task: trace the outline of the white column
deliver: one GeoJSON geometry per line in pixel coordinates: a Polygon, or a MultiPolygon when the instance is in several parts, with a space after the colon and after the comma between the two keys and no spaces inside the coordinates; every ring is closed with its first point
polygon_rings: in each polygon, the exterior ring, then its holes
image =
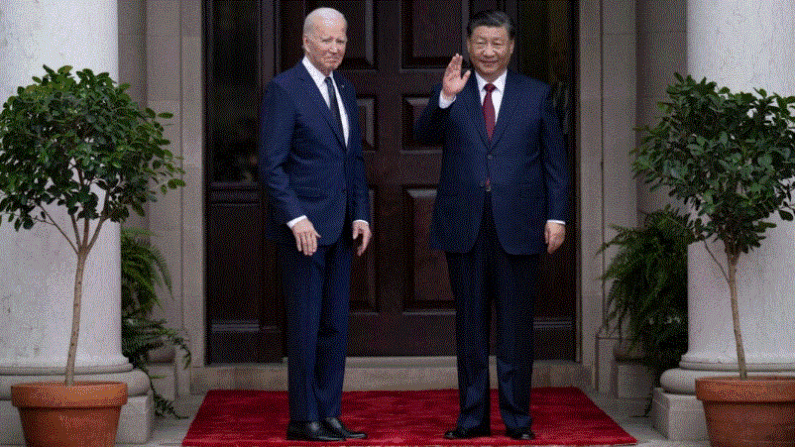
{"type": "MultiPolygon", "coordinates": [[[[795,276],[792,272],[795,255],[795,224],[775,218],[776,228],[768,231],[761,247],[748,254],[742,255],[738,264],[737,284],[742,332],[749,371],[795,371],[795,276]]],[[[737,371],[737,360],[730,305],[728,286],[719,269],[701,243],[689,247],[689,350],[682,358],[680,365],[683,369],[713,371],[737,371]]],[[[711,251],[722,258],[722,243],[711,244],[711,251]]]]}
{"type": "MultiPolygon", "coordinates": [[[[0,285],[0,374],[62,374],[65,367],[70,333],[76,256],[60,233],[48,225],[38,224],[31,230],[14,231],[6,216],[1,216],[6,220],[0,227],[0,271],[4,272],[0,285]]],[[[43,64],[55,69],[70,64],[75,70],[89,68],[96,72],[108,72],[116,80],[118,71],[117,0],[2,0],[0,7],[0,104],[17,91],[16,87],[32,84],[32,76],[44,75],[43,64]]],[[[84,280],[82,322],[76,363],[78,373],[103,373],[127,371],[133,368],[121,353],[120,318],[120,276],[119,225],[111,224],[103,227],[100,237],[89,256],[84,280]]],[[[66,219],[66,211],[60,211],[60,218],[66,219]]]]}
{"type": "MultiPolygon", "coordinates": [[[[60,233],[45,224],[38,224],[31,230],[14,231],[3,215],[5,222],[0,227],[0,374],[0,445],[24,444],[19,416],[10,403],[10,387],[16,383],[46,380],[63,381],[71,326],[74,278],[76,256],[60,233]]],[[[118,78],[118,0],[0,0],[0,104],[16,91],[17,86],[32,84],[32,76],[43,76],[42,64],[54,69],[70,64],[74,70],[89,68],[96,73],[108,72],[114,80],[118,78]]],[[[153,404],[147,374],[134,369],[121,353],[120,248],[118,224],[106,224],[89,256],[84,278],[82,320],[76,363],[77,380],[106,380],[127,382],[129,401],[122,409],[116,442],[143,444],[149,439],[154,421],[153,404]]],[[[58,218],[67,219],[66,211],[60,211],[58,218]]]]}
{"type": "MultiPolygon", "coordinates": [[[[704,77],[734,91],[754,92],[755,87],[784,96],[795,95],[795,72],[792,65],[795,60],[795,2],[788,0],[770,0],[762,2],[747,0],[689,0],[687,7],[688,71],[697,81],[704,77]]],[[[703,244],[694,244],[689,248],[688,271],[689,318],[689,350],[683,357],[679,368],[665,372],[661,380],[664,391],[656,392],[654,405],[655,425],[671,439],[706,439],[703,409],[694,396],[696,378],[711,375],[737,374],[737,359],[730,310],[728,285],[703,244]]],[[[749,371],[761,373],[795,373],[795,277],[792,272],[795,255],[795,225],[772,216],[770,220],[779,226],[767,232],[761,247],[741,256],[738,267],[738,291],[742,331],[749,371]]],[[[711,250],[722,263],[726,265],[722,242],[710,244],[711,250]]]]}

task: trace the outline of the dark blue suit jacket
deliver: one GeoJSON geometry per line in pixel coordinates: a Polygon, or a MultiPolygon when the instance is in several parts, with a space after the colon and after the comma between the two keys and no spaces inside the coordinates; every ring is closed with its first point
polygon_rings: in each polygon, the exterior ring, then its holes
{"type": "Polygon", "coordinates": [[[259,176],[266,184],[269,200],[265,232],[266,238],[291,245],[296,240],[285,223],[306,214],[321,237],[317,243],[329,246],[338,240],[345,224],[357,220],[369,220],[369,207],[368,190],[363,161],[358,111],[354,86],[345,78],[335,71],[334,78],[349,120],[349,138],[346,146],[342,131],[338,128],[322,95],[303,64],[299,62],[296,66],[278,75],[268,84],[265,92],[261,114],[259,161],[259,176]]]}
{"type": "Polygon", "coordinates": [[[508,70],[504,93],[492,141],[487,137],[480,98],[474,73],[451,106],[445,110],[438,107],[441,84],[436,86],[427,106],[415,124],[415,139],[430,144],[443,144],[443,157],[430,234],[431,247],[454,253],[466,253],[472,249],[480,227],[485,197],[484,180],[490,178],[492,186],[491,200],[495,224],[499,241],[506,252],[517,255],[537,254],[545,250],[544,229],[547,220],[567,220],[568,179],[563,136],[550,99],[550,87],[545,83],[508,70]]]}

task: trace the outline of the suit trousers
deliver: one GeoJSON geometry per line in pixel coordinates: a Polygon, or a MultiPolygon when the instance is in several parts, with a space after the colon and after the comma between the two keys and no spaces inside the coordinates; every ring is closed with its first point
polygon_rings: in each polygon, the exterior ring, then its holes
{"type": "Polygon", "coordinates": [[[456,305],[456,346],[460,409],[457,428],[488,428],[490,424],[489,350],[492,302],[496,315],[496,354],[500,413],[507,429],[530,428],[532,421],[529,408],[533,359],[533,312],[538,266],[538,255],[509,255],[501,246],[496,233],[491,203],[491,194],[487,192],[481,226],[473,249],[466,253],[446,253],[450,282],[456,305]]]}
{"type": "Polygon", "coordinates": [[[287,321],[288,384],[290,420],[304,422],[339,416],[344,376],[348,332],[349,310],[350,270],[352,255],[352,242],[343,234],[335,244],[318,246],[318,250],[310,257],[296,250],[295,245],[279,245],[279,257],[284,287],[287,321]]]}

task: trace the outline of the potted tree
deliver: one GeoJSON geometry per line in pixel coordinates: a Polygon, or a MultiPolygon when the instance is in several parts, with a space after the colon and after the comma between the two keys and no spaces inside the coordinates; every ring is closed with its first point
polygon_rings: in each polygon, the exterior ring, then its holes
{"type": "Polygon", "coordinates": [[[676,74],[677,83],[667,87],[668,101],[660,104],[664,115],[656,126],[641,128],[644,135],[634,154],[633,170],[654,188],[665,186],[673,196],[691,207],[691,221],[697,238],[705,242],[707,249],[719,266],[728,285],[739,373],[738,377],[697,379],[696,395],[704,404],[710,438],[713,445],[729,446],[790,445],[795,437],[795,378],[769,377],[749,377],[741,330],[737,291],[737,269],[739,257],[761,245],[766,230],[776,225],[768,220],[775,212],[786,221],[793,220],[792,190],[795,185],[795,97],[782,97],[759,89],[754,93],[734,93],[702,78],[700,82],[676,74]],[[725,267],[706,243],[709,239],[722,242],[725,256],[725,267]]]}
{"type": "Polygon", "coordinates": [[[82,283],[87,260],[105,222],[124,222],[132,209],[142,215],[144,203],[156,200],[156,194],[185,185],[179,177],[183,172],[172,153],[163,147],[169,143],[163,137],[163,128],[156,118],[170,118],[170,114],[156,114],[151,109],[141,110],[126,93],[127,85],[117,85],[107,73],[95,74],[87,68],[72,74],[72,67],[64,66],[56,71],[44,66],[46,74],[27,87],[19,87],[16,95],[9,98],[0,113],[0,222],[3,212],[16,230],[32,228],[37,223],[50,224],[65,238],[76,255],[72,323],[64,383],[23,384],[12,387],[12,403],[19,408],[27,444],[33,446],[67,445],[67,439],[74,439],[81,445],[114,446],[120,408],[126,401],[126,383],[75,382],[75,363],[81,316],[82,283]],[[43,408],[48,405],[63,406],[64,415],[53,415],[43,408]],[[55,206],[66,210],[65,224],[52,213],[55,206]],[[98,415],[86,416],[86,408],[94,405],[101,407],[98,415]],[[48,429],[37,428],[36,423],[48,424],[48,429]],[[79,432],[81,425],[89,432],[79,432]]]}

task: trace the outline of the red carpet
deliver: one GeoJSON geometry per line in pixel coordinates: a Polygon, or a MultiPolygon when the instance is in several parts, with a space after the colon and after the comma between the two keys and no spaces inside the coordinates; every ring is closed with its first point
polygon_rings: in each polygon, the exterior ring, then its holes
{"type": "MultiPolygon", "coordinates": [[[[623,445],[636,444],[635,440],[595,405],[583,392],[576,388],[533,388],[532,395],[533,430],[538,438],[532,442],[519,442],[504,436],[504,427],[498,412],[496,391],[492,390],[492,437],[450,442],[441,435],[454,426],[458,408],[457,390],[407,391],[369,391],[344,393],[342,404],[343,414],[341,419],[352,430],[366,430],[370,439],[348,441],[330,445],[361,446],[414,446],[485,445],[494,446],[517,445],[623,445]]],[[[286,392],[230,390],[215,390],[208,392],[183,442],[183,446],[237,447],[257,447],[307,445],[317,446],[321,443],[286,441],[285,434],[288,421],[287,398],[286,392]]]]}

